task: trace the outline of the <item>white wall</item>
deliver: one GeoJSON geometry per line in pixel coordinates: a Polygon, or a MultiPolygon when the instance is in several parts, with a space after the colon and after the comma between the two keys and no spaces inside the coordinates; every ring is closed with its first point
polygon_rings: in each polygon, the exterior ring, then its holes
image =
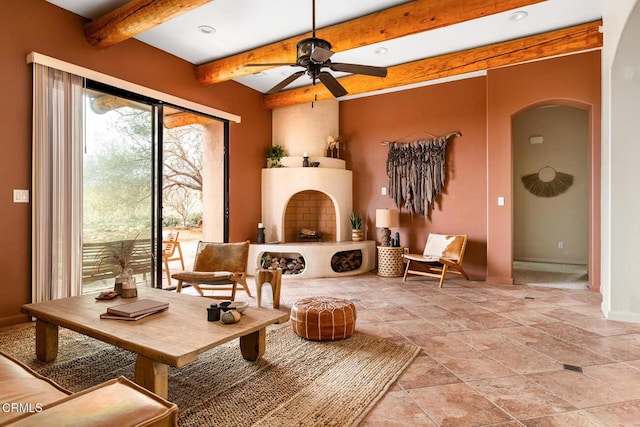
{"type": "Polygon", "coordinates": [[[603,18],[604,26],[604,41],[602,67],[603,98],[602,102],[602,224],[601,291],[603,295],[602,311],[608,319],[640,322],[640,268],[638,248],[640,241],[640,227],[637,219],[640,215],[640,155],[640,134],[637,129],[640,109],[640,3],[636,0],[609,0],[606,5],[603,18]]]}

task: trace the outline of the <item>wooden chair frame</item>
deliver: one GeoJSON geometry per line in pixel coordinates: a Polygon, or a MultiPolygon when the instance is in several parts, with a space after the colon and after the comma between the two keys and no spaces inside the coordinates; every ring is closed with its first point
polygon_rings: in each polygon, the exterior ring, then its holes
{"type": "Polygon", "coordinates": [[[404,254],[403,257],[406,261],[406,266],[403,278],[405,282],[408,275],[412,274],[437,278],[439,279],[439,287],[442,288],[444,284],[446,274],[449,273],[463,276],[467,281],[469,278],[462,266],[467,240],[467,235],[446,235],[430,233],[424,250],[423,254],[404,254]],[[423,270],[411,269],[411,262],[423,267],[423,270]],[[446,246],[442,246],[443,241],[447,242],[446,246]]]}
{"type": "Polygon", "coordinates": [[[181,265],[181,270],[185,270],[185,266],[181,248],[180,243],[178,240],[179,232],[174,233],[170,233],[167,238],[168,239],[163,240],[162,254],[163,268],[166,274],[168,285],[171,286],[171,275],[169,266],[169,262],[176,261],[180,261],[181,265]]]}
{"type": "Polygon", "coordinates": [[[183,271],[175,273],[171,276],[178,281],[176,292],[180,293],[184,282],[192,285],[199,295],[213,298],[234,300],[238,282],[250,296],[246,281],[246,269],[248,262],[248,255],[250,242],[248,240],[240,243],[229,243],[199,242],[194,265],[193,271],[183,271]],[[231,293],[227,295],[216,295],[215,291],[223,290],[231,293]],[[214,295],[205,295],[204,291],[214,291],[214,295]]]}

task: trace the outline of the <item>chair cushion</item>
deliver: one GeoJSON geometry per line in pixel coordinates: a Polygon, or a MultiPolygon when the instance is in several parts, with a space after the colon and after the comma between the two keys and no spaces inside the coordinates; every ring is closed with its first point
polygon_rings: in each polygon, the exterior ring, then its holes
{"type": "MultiPolygon", "coordinates": [[[[51,380],[40,375],[19,361],[5,354],[0,352],[0,403],[10,402],[28,404],[32,407],[37,404],[45,405],[65,397],[71,393],[60,386],[51,380]]],[[[0,424],[1,424],[19,416],[19,412],[0,410],[0,424]]]]}
{"type": "Polygon", "coordinates": [[[176,405],[148,391],[123,377],[119,377],[78,393],[72,395],[44,407],[42,412],[24,415],[14,421],[13,426],[39,426],[48,425],[60,427],[67,426],[72,427],[152,426],[177,426],[177,419],[178,409],[176,405]]]}
{"type": "Polygon", "coordinates": [[[436,257],[436,262],[438,257],[448,258],[454,261],[459,260],[463,249],[465,241],[465,235],[459,235],[430,234],[427,240],[423,254],[425,256],[436,257]]]}
{"type": "Polygon", "coordinates": [[[247,267],[249,246],[250,241],[238,243],[222,243],[200,242],[198,246],[198,251],[196,255],[195,263],[193,271],[222,271],[245,272],[247,267]]]}
{"type": "Polygon", "coordinates": [[[234,273],[227,271],[208,272],[190,271],[183,271],[175,273],[170,276],[175,279],[180,280],[187,282],[193,282],[200,283],[225,280],[228,280],[234,277],[234,273]]]}

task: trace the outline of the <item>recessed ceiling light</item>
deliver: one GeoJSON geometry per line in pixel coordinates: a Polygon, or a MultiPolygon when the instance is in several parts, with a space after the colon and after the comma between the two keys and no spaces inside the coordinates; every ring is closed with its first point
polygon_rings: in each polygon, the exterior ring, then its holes
{"type": "Polygon", "coordinates": [[[388,53],[388,49],[384,47],[379,47],[374,50],[374,53],[379,55],[383,55],[387,53],[388,53]]]}
{"type": "Polygon", "coordinates": [[[512,13],[509,18],[510,20],[515,21],[519,21],[525,19],[528,15],[529,14],[525,11],[519,11],[512,13]]]}
{"type": "Polygon", "coordinates": [[[215,33],[216,29],[212,27],[207,25],[202,25],[198,27],[198,31],[199,31],[205,34],[211,34],[215,33]]]}

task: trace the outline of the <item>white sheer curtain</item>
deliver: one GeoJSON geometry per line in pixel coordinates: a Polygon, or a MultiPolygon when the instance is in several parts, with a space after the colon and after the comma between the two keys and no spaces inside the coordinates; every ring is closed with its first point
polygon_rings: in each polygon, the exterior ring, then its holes
{"type": "Polygon", "coordinates": [[[33,96],[32,202],[32,302],[38,302],[78,295],[82,292],[82,210],[83,82],[81,77],[34,63],[33,96]]]}

